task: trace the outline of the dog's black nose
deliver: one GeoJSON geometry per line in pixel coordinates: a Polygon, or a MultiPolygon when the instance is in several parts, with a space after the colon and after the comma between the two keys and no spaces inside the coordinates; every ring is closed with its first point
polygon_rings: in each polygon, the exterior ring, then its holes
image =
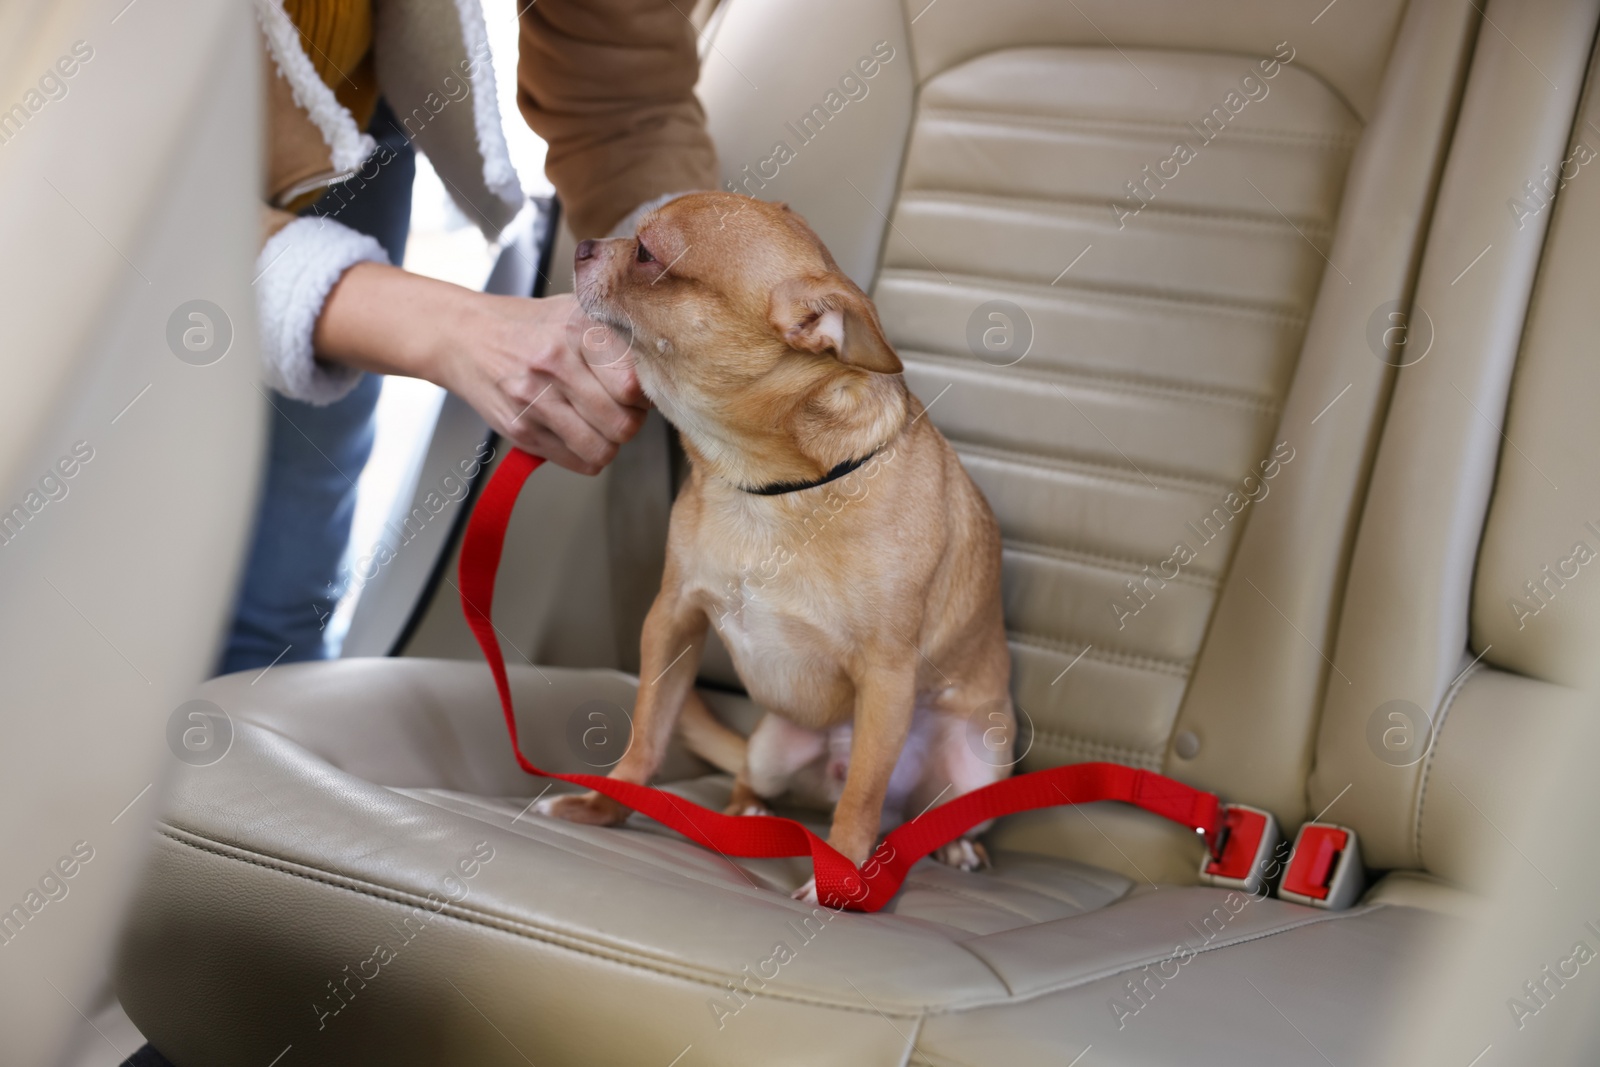
{"type": "Polygon", "coordinates": [[[576,246],[576,260],[581,261],[593,258],[595,249],[597,242],[591,239],[585,239],[576,246]]]}

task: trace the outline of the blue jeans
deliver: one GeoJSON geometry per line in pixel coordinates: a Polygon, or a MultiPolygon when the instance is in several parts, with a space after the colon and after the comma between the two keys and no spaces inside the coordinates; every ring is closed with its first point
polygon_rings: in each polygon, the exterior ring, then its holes
{"type": "MultiPolygon", "coordinates": [[[[374,436],[373,413],[381,388],[382,377],[367,374],[353,392],[334,404],[319,407],[273,394],[265,483],[232,626],[219,667],[221,673],[264,667],[272,663],[324,659],[338,654],[326,639],[326,623],[343,592],[339,569],[347,548],[356,500],[356,484],[369,457],[374,436]]],[[[302,215],[324,215],[378,240],[396,266],[404,259],[416,158],[391,111],[381,100],[369,130],[381,149],[357,177],[329,190],[302,215]]]]}

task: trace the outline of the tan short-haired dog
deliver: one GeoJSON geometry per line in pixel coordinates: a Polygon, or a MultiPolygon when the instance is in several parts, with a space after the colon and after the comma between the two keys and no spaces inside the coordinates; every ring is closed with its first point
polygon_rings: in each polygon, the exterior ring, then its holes
{"type": "MultiPolygon", "coordinates": [[[[1009,774],[1014,724],[1000,592],[1001,545],[996,520],[954,452],[909,392],[871,301],[840,270],[817,236],[789,208],[723,192],[677,198],[644,219],[635,238],[581,242],[576,255],[578,300],[591,317],[630,333],[638,377],[645,392],[679,431],[693,468],[672,509],[663,585],[643,626],[641,675],[630,747],[610,774],[643,785],[656,773],[680,712],[691,749],[738,773],[730,813],[760,812],[809,770],[836,803],[829,843],[859,865],[870,855],[882,827],[1009,774]],[[716,627],[750,696],[769,712],[751,735],[743,760],[692,688],[709,624],[716,627]]],[[[551,798],[542,810],[568,820],[609,825],[626,818],[627,809],[597,793],[551,798]]],[[[968,869],[982,861],[981,851],[965,839],[941,850],[939,859],[968,869]]]]}

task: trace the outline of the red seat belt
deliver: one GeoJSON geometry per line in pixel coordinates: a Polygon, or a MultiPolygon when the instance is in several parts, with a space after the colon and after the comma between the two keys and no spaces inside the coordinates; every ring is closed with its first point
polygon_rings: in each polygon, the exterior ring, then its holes
{"type": "Polygon", "coordinates": [[[1078,763],[1014,776],[949,800],[893,830],[861,869],[801,824],[778,816],[729,816],[685,800],[669,792],[598,775],[549,773],[533,764],[521,751],[505,663],[491,618],[494,588],[508,524],[522,485],[544,460],[513,449],[492,475],[469,520],[461,552],[458,578],[464,614],[492,670],[517,763],[528,773],[593,789],[722,854],[743,857],[812,857],[819,901],[826,906],[873,912],[890,902],[913,863],[984,821],[1008,814],[1056,805],[1108,800],[1128,802],[1203,833],[1214,856],[1221,853],[1219,798],[1155,773],[1110,763],[1078,763]]]}

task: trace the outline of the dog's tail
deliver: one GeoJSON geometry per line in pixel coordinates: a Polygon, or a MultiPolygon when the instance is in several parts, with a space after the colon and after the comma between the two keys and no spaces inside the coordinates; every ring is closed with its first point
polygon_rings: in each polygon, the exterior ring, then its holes
{"type": "Polygon", "coordinates": [[[691,689],[688,695],[678,721],[678,730],[690,751],[726,773],[737,775],[744,767],[747,739],[717,718],[698,694],[691,689]]]}

